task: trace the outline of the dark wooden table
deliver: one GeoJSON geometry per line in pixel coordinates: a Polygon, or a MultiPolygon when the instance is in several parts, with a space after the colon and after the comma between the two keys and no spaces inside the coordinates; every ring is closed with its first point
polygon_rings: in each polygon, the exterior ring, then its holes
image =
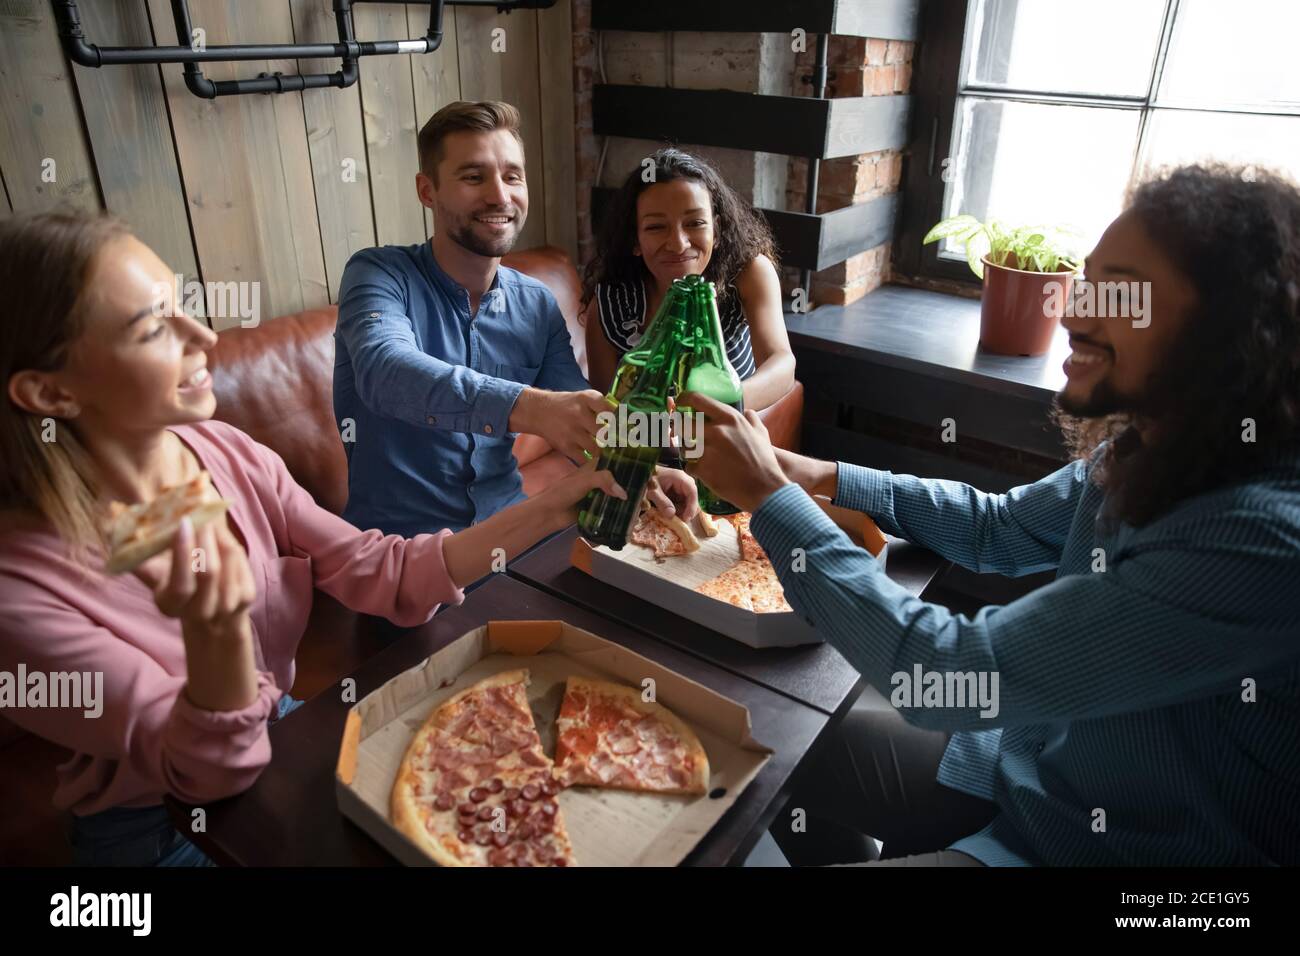
{"type": "MultiPolygon", "coordinates": [[[[577,534],[576,527],[552,539],[511,564],[507,572],[529,584],[680,648],[756,683],[832,716],[857,696],[861,678],[838,651],[826,644],[811,644],[798,647],[755,649],[623,590],[604,583],[571,566],[570,553],[577,534]]],[[[886,567],[888,576],[918,597],[944,563],[941,558],[928,550],[891,537],[886,567]]]]}
{"type": "MultiPolygon", "coordinates": [[[[773,749],[773,756],[723,817],[684,862],[688,865],[740,865],[783,805],[792,772],[828,723],[827,715],[675,648],[501,574],[469,595],[463,604],[438,613],[427,625],[403,633],[354,673],[358,700],[468,631],[492,620],[560,619],[614,641],[748,707],[755,739],[773,749]]],[[[397,862],[364,832],[341,814],[336,804],[334,772],[348,707],[337,686],[326,689],[270,728],[273,758],[252,788],[241,795],[206,805],[206,832],[191,835],[192,841],[219,864],[243,866],[392,866],[397,862]]],[[[192,807],[167,798],[168,807],[176,827],[189,834],[192,807]]]]}

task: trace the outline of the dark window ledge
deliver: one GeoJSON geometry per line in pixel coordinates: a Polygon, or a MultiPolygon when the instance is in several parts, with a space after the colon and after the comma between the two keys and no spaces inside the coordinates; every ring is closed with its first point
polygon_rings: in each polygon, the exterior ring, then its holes
{"type": "Polygon", "coordinates": [[[863,367],[884,366],[927,377],[1050,405],[1053,395],[1066,383],[1062,365],[1069,352],[1066,332],[1059,328],[1048,354],[1037,357],[999,356],[978,348],[980,302],[947,294],[887,284],[848,306],[823,305],[806,314],[786,314],[788,331],[796,351],[812,350],[859,361],[863,367]]]}
{"type": "Polygon", "coordinates": [[[1000,356],[978,349],[980,302],[953,295],[901,286],[884,286],[849,306],[822,306],[807,314],[786,314],[799,379],[807,390],[803,437],[809,453],[927,475],[957,478],[994,491],[1048,472],[1068,459],[1059,430],[1049,416],[1053,399],[1066,380],[1061,366],[1069,352],[1066,332],[1059,330],[1047,355],[1036,357],[1000,356]],[[955,426],[955,440],[946,426],[950,418],[955,426]]]}

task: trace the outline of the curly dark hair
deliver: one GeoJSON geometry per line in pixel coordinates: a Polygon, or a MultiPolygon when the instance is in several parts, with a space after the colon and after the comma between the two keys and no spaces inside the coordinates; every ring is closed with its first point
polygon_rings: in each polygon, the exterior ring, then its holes
{"type": "Polygon", "coordinates": [[[654,178],[646,182],[641,165],[630,173],[604,213],[598,236],[595,254],[584,270],[582,304],[584,308],[591,300],[597,284],[640,281],[649,274],[642,259],[631,252],[637,237],[637,200],[642,192],[656,184],[681,179],[702,183],[710,195],[714,218],[714,247],[703,277],[715,284],[720,307],[732,293],[733,283],[742,269],[759,255],[766,255],[776,267],[778,262],[774,239],[765,218],[726,184],[716,170],[703,160],[675,147],[664,147],[652,154],[654,178]]]}
{"type": "Polygon", "coordinates": [[[1126,206],[1190,282],[1197,300],[1176,343],[1149,384],[1148,401],[1139,413],[1121,412],[1097,418],[1074,418],[1057,406],[1056,417],[1074,456],[1088,458],[1104,440],[1111,440],[1095,474],[1108,495],[1104,520],[1141,527],[1193,495],[1240,481],[1300,450],[1300,188],[1279,172],[1208,163],[1162,171],[1131,190],[1126,206]],[[1245,418],[1255,420],[1255,442],[1242,441],[1245,418]]]}

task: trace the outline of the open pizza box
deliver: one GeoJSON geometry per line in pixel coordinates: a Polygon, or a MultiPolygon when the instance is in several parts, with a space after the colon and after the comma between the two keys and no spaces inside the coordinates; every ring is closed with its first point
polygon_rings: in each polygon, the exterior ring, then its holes
{"type": "MultiPolygon", "coordinates": [[[[573,566],[602,581],[755,648],[794,646],[822,642],[814,630],[793,611],[756,613],[697,592],[694,588],[726,571],[740,559],[737,533],[730,520],[716,519],[718,534],[711,538],[699,536],[700,550],[688,554],[656,559],[651,549],[629,543],[620,551],[594,545],[580,537],[575,540],[570,557],[573,566]]],[[[884,566],[887,554],[887,541],[869,516],[833,505],[828,499],[814,496],[814,500],[856,544],[874,556],[884,566]]]]}
{"type": "Polygon", "coordinates": [[[454,694],[493,674],[522,667],[530,671],[529,701],[546,754],[555,756],[555,722],[568,676],[577,675],[609,680],[645,690],[653,687],[655,699],[691,726],[707,752],[711,773],[708,792],[701,796],[672,796],[582,787],[563,789],[557,797],[579,866],[671,866],[679,864],[736,800],[771,756],[771,750],[752,739],[748,708],[606,639],[561,621],[493,621],[466,634],[357,702],[348,715],[336,770],[336,792],[340,810],[405,865],[433,865],[433,861],[389,823],[390,792],[410,740],[434,708],[454,694]]]}

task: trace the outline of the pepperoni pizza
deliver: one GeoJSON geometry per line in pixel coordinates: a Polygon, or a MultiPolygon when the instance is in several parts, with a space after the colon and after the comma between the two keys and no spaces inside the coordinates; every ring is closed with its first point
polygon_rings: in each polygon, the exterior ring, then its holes
{"type": "Polygon", "coordinates": [[[568,680],[557,723],[556,774],[568,785],[584,785],[670,794],[704,794],[707,790],[709,774],[708,757],[695,734],[682,720],[658,703],[645,700],[635,688],[574,676],[568,680]]]}
{"type": "Polygon", "coordinates": [[[527,699],[528,671],[521,669],[494,675],[451,697],[434,710],[414,737],[400,766],[390,799],[393,825],[442,866],[573,866],[576,862],[556,796],[564,786],[586,785],[682,794],[705,793],[709,774],[707,757],[696,736],[676,716],[658,704],[644,702],[633,688],[574,677],[569,680],[557,725],[557,769],[544,752],[527,699]]]}

